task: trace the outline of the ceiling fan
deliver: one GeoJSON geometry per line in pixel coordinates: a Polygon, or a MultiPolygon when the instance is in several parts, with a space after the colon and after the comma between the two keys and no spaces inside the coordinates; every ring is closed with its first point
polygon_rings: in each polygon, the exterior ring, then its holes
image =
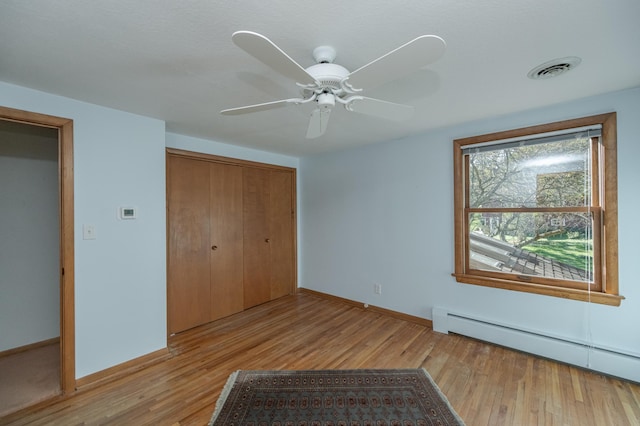
{"type": "Polygon", "coordinates": [[[232,39],[235,44],[254,57],[283,75],[295,81],[301,90],[301,97],[227,109],[220,111],[225,115],[235,115],[256,112],[288,106],[315,102],[317,106],[311,113],[306,138],[316,138],[325,133],[331,112],[336,104],[342,104],[346,110],[397,121],[411,118],[414,107],[362,96],[363,91],[407,75],[437,60],[443,55],[446,45],[443,39],[434,35],[423,35],[410,41],[352,72],[333,62],[336,56],[336,50],[329,46],[321,46],[314,49],[313,54],[316,64],[305,69],[265,36],[251,31],[238,31],[232,34],[232,39]]]}

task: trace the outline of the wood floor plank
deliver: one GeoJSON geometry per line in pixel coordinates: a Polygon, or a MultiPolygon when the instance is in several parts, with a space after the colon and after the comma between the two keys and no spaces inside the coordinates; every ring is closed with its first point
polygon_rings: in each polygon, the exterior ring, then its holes
{"type": "Polygon", "coordinates": [[[285,297],[203,326],[170,337],[168,359],[131,374],[79,391],[75,395],[19,412],[0,419],[0,425],[204,425],[208,422],[218,397],[229,375],[235,370],[279,369],[426,368],[467,425],[640,425],[640,385],[609,377],[461,336],[435,333],[427,326],[318,295],[303,293],[285,297]]]}

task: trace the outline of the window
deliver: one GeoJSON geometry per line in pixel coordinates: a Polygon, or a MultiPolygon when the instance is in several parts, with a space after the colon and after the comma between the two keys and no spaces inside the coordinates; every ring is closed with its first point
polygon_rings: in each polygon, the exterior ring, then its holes
{"type": "Polygon", "coordinates": [[[575,299],[618,306],[623,297],[618,294],[617,229],[616,113],[601,115],[454,140],[455,278],[459,282],[575,299]]]}

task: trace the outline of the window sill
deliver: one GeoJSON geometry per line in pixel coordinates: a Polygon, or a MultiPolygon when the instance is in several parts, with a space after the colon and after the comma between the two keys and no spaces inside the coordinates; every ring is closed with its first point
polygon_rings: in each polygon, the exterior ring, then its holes
{"type": "Polygon", "coordinates": [[[510,290],[558,297],[568,299],[595,303],[613,306],[620,306],[621,302],[624,298],[623,296],[598,292],[589,292],[582,290],[568,288],[552,287],[538,284],[522,283],[474,275],[460,274],[452,274],[456,279],[457,282],[510,290]]]}

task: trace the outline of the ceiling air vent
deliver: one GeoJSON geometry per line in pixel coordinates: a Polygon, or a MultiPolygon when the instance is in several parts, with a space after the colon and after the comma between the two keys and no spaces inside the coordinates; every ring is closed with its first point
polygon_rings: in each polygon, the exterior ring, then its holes
{"type": "Polygon", "coordinates": [[[546,62],[532,69],[527,75],[530,79],[547,79],[561,75],[576,67],[581,63],[581,59],[577,57],[565,57],[546,62]]]}

